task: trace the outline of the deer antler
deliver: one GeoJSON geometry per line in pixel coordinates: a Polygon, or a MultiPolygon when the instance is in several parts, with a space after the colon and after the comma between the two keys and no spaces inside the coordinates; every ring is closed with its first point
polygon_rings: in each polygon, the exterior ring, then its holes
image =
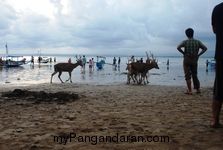
{"type": "Polygon", "coordinates": [[[129,61],[132,59],[128,57],[127,58],[128,63],[126,64],[129,64],[129,61]]]}
{"type": "Polygon", "coordinates": [[[149,56],[146,50],[146,55],[148,59],[149,57],[149,56]]]}
{"type": "Polygon", "coordinates": [[[76,59],[77,61],[81,60],[81,56],[79,56],[79,59],[76,54],[76,59]]]}
{"type": "Polygon", "coordinates": [[[153,61],[156,62],[156,58],[155,60],[154,55],[153,52],[152,54],[150,50],[150,54],[151,56],[153,61]]]}

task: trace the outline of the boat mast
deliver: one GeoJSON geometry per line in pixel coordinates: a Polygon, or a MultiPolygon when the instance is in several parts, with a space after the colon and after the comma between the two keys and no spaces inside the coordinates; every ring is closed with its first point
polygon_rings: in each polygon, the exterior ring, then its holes
{"type": "Polygon", "coordinates": [[[7,41],[5,46],[6,48],[6,54],[8,57],[8,50],[7,41]]]}
{"type": "Polygon", "coordinates": [[[41,57],[41,48],[39,52],[40,54],[39,56],[41,57]]]}

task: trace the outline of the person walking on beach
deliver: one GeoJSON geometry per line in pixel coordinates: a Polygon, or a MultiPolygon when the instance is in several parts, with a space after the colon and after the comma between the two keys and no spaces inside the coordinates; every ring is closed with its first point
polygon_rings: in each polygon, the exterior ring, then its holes
{"type": "Polygon", "coordinates": [[[167,59],[167,64],[165,65],[169,66],[169,59],[167,59]]]}
{"type": "Polygon", "coordinates": [[[212,17],[211,22],[213,31],[216,36],[215,54],[215,58],[216,62],[215,69],[216,73],[215,74],[215,78],[213,92],[212,106],[213,122],[211,123],[211,127],[216,128],[222,128],[223,126],[222,124],[220,124],[219,118],[222,106],[223,96],[223,53],[223,3],[220,3],[214,7],[212,14],[212,17]]]}
{"type": "Polygon", "coordinates": [[[82,62],[82,67],[85,71],[86,60],[85,55],[83,55],[82,62]]]}
{"type": "Polygon", "coordinates": [[[89,70],[92,70],[92,60],[90,58],[89,63],[89,70]]]}
{"type": "Polygon", "coordinates": [[[118,63],[118,69],[120,69],[120,65],[121,59],[119,56],[118,63]]]}
{"type": "Polygon", "coordinates": [[[94,71],[94,58],[92,58],[91,62],[92,60],[92,67],[94,71]]]}
{"type": "Polygon", "coordinates": [[[194,32],[195,31],[191,28],[187,28],[189,29],[186,29],[185,33],[188,38],[187,40],[183,40],[177,47],[178,51],[182,53],[184,57],[183,63],[183,67],[185,75],[185,78],[188,90],[187,91],[185,94],[192,94],[191,81],[191,76],[192,76],[194,87],[195,90],[196,88],[196,93],[200,93],[200,84],[197,74],[198,59],[207,49],[207,47],[202,43],[200,41],[193,38],[194,32]],[[202,50],[199,54],[199,50],[201,48],[202,50]],[[184,48],[184,50],[181,49],[184,48]]]}
{"type": "Polygon", "coordinates": [[[115,71],[117,66],[116,62],[116,58],[114,56],[113,61],[113,67],[115,71]]]}
{"type": "Polygon", "coordinates": [[[34,67],[34,56],[31,56],[31,62],[30,66],[32,64],[34,67]]]}

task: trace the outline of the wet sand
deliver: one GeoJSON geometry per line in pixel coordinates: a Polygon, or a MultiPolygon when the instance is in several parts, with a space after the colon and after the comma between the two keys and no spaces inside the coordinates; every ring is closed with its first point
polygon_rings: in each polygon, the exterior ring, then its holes
{"type": "MultiPolygon", "coordinates": [[[[185,86],[169,86],[124,84],[100,85],[73,83],[54,83],[52,84],[47,83],[39,84],[18,86],[6,85],[0,89],[0,95],[5,92],[13,91],[15,89],[24,89],[30,91],[44,91],[48,93],[66,92],[72,94],[78,94],[78,99],[76,100],[64,103],[48,102],[34,103],[35,97],[12,98],[0,97],[0,150],[17,149],[66,149],[71,150],[106,149],[113,149],[120,150],[127,149],[131,150],[164,149],[177,149],[181,150],[194,149],[198,150],[200,149],[219,150],[223,148],[223,129],[214,129],[209,127],[212,118],[211,109],[212,87],[203,87],[200,94],[193,93],[192,95],[187,95],[183,93],[187,90],[185,86]],[[134,139],[139,136],[144,138],[143,141],[135,141],[134,139]],[[66,143],[60,137],[68,137],[66,143]],[[103,142],[107,135],[108,141],[103,142]],[[109,136],[113,140],[109,142],[109,136]],[[163,135],[167,138],[162,139],[163,135]],[[145,142],[146,137],[149,141],[145,142]]],[[[220,119],[222,122],[223,118],[222,111],[220,119]]]]}

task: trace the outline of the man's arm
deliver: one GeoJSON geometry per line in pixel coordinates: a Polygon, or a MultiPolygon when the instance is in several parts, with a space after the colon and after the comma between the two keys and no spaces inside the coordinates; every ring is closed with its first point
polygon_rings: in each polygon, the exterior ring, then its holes
{"type": "Polygon", "coordinates": [[[208,47],[204,47],[200,53],[198,55],[199,58],[205,51],[206,53],[207,48],[208,47]]]}
{"type": "Polygon", "coordinates": [[[181,46],[177,46],[178,51],[182,53],[184,56],[184,52],[181,48],[181,46]]]}
{"type": "Polygon", "coordinates": [[[214,26],[212,24],[212,29],[214,34],[216,34],[214,26]]]}

